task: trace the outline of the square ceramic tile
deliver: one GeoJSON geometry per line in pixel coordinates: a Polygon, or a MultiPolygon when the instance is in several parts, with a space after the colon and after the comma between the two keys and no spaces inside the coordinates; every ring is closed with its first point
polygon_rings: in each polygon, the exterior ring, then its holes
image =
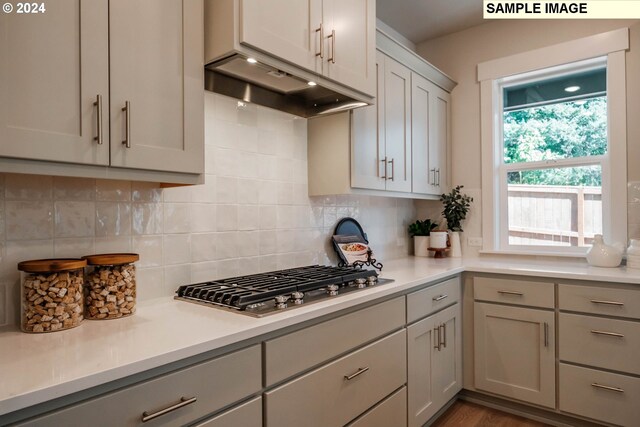
{"type": "Polygon", "coordinates": [[[322,207],[312,207],[311,209],[310,216],[310,220],[309,225],[312,227],[323,227],[324,225],[324,208],[322,207]]]}
{"type": "Polygon", "coordinates": [[[141,182],[131,182],[131,195],[132,201],[137,202],[144,202],[153,203],[160,202],[162,199],[163,188],[162,190],[157,183],[141,182]]]}
{"type": "Polygon", "coordinates": [[[254,153],[258,152],[258,129],[254,126],[248,126],[243,124],[239,124],[237,130],[237,134],[236,147],[238,150],[247,152],[254,153]]]}
{"type": "Polygon", "coordinates": [[[277,216],[276,225],[278,229],[282,229],[293,228],[295,227],[295,214],[293,206],[283,205],[277,205],[277,216]]]}
{"type": "Polygon", "coordinates": [[[163,261],[164,265],[170,265],[187,263],[191,261],[191,234],[169,234],[163,236],[163,261]]]}
{"type": "Polygon", "coordinates": [[[238,259],[228,259],[226,260],[222,260],[217,262],[217,277],[221,279],[225,278],[234,277],[238,276],[240,273],[241,265],[238,259]]]}
{"type": "Polygon", "coordinates": [[[278,254],[277,257],[277,268],[280,269],[288,269],[300,266],[296,264],[295,255],[296,254],[292,254],[286,253],[288,254],[278,254]]]}
{"type": "Polygon", "coordinates": [[[190,204],[191,222],[191,232],[195,233],[198,232],[212,232],[217,230],[217,206],[213,204],[193,203],[190,204]]]}
{"type": "Polygon", "coordinates": [[[191,235],[191,258],[192,262],[196,262],[213,261],[217,259],[216,256],[216,233],[197,233],[191,235]]]}
{"type": "Polygon", "coordinates": [[[277,187],[277,203],[281,205],[289,205],[293,204],[293,184],[289,182],[278,182],[277,187]]]}
{"type": "Polygon", "coordinates": [[[258,152],[263,154],[276,155],[277,151],[277,134],[274,130],[258,129],[258,152]]]}
{"type": "Polygon", "coordinates": [[[260,255],[264,255],[275,254],[277,250],[277,239],[278,233],[274,230],[261,230],[259,233],[259,245],[260,255]]]}
{"type": "Polygon", "coordinates": [[[238,260],[239,264],[239,268],[241,272],[240,274],[245,275],[257,274],[261,272],[260,265],[260,259],[262,258],[255,256],[257,257],[248,257],[242,258],[238,260]]]}
{"type": "Polygon", "coordinates": [[[278,199],[277,192],[277,182],[273,181],[261,181],[259,184],[259,203],[263,205],[273,205],[277,204],[278,199]]]}
{"type": "Polygon", "coordinates": [[[308,183],[308,164],[306,160],[293,160],[293,183],[308,183]]]}
{"type": "Polygon", "coordinates": [[[238,138],[238,126],[236,122],[230,122],[228,121],[216,119],[206,124],[206,132],[211,135],[208,141],[207,140],[209,146],[215,146],[221,148],[236,149],[236,142],[238,138]]]}
{"type": "Polygon", "coordinates": [[[4,187],[6,200],[51,200],[53,192],[53,178],[49,176],[14,174],[6,174],[4,187]]]}
{"type": "Polygon", "coordinates": [[[258,178],[259,174],[260,160],[262,156],[256,153],[246,152],[242,152],[238,154],[237,175],[238,177],[249,178],[258,178]]]}
{"type": "Polygon", "coordinates": [[[238,229],[238,205],[217,205],[217,231],[230,231],[238,229]]]}
{"type": "Polygon", "coordinates": [[[111,237],[95,237],[95,253],[109,253],[132,252],[132,240],[131,236],[115,236],[111,237]]]}
{"type": "Polygon", "coordinates": [[[325,207],[324,210],[324,214],[323,225],[325,228],[330,227],[332,227],[331,228],[335,226],[337,222],[337,208],[333,207],[325,207]]]}
{"type": "Polygon", "coordinates": [[[260,271],[263,272],[267,272],[277,270],[278,266],[277,265],[277,255],[273,254],[272,255],[268,255],[262,256],[259,257],[260,267],[260,271]]]}
{"type": "Polygon", "coordinates": [[[205,262],[198,262],[190,264],[191,270],[191,281],[194,283],[210,281],[214,280],[219,279],[217,266],[219,262],[211,261],[205,262]]]}
{"type": "Polygon", "coordinates": [[[131,201],[131,192],[132,186],[130,181],[112,180],[106,180],[98,179],[96,182],[96,200],[101,201],[131,201]]]}
{"type": "Polygon", "coordinates": [[[295,183],[293,186],[293,203],[297,205],[309,205],[310,203],[308,193],[308,185],[306,184],[295,183]]]}
{"type": "Polygon", "coordinates": [[[11,240],[47,239],[53,237],[53,202],[44,200],[40,201],[5,201],[6,235],[6,239],[11,240]]]}
{"type": "Polygon", "coordinates": [[[260,217],[260,229],[264,230],[267,229],[275,229],[277,225],[277,205],[264,205],[260,207],[259,215],[260,217]]]}
{"type": "Polygon", "coordinates": [[[161,234],[163,231],[163,205],[160,203],[132,203],[132,234],[137,235],[142,235],[161,234]]]}
{"type": "Polygon", "coordinates": [[[260,181],[255,179],[250,179],[238,178],[237,199],[238,204],[259,204],[259,185],[260,181]]]}
{"type": "MultiPolygon", "coordinates": [[[[230,149],[217,148],[215,152],[215,168],[213,172],[219,177],[222,176],[239,176],[238,171],[241,163],[240,156],[240,152],[230,149]]],[[[247,167],[249,166],[243,163],[242,167],[247,167]]]]}
{"type": "Polygon", "coordinates": [[[221,259],[238,258],[238,232],[224,232],[222,233],[217,233],[215,237],[216,249],[216,255],[217,259],[221,259]]]}
{"type": "Polygon", "coordinates": [[[260,253],[259,242],[260,244],[259,235],[260,232],[256,231],[250,231],[246,232],[239,232],[237,237],[238,249],[238,257],[249,257],[258,256],[260,253]]]}
{"type": "Polygon", "coordinates": [[[279,175],[278,168],[277,157],[270,155],[259,155],[258,173],[258,177],[262,180],[277,180],[279,175]]]}
{"type": "Polygon", "coordinates": [[[217,181],[215,175],[205,175],[205,183],[200,185],[192,186],[192,202],[197,203],[216,203],[217,199],[217,187],[216,183],[217,181]]]}
{"type": "Polygon", "coordinates": [[[234,177],[217,176],[217,191],[216,195],[217,203],[224,204],[232,204],[237,202],[238,196],[238,179],[234,177]]]}
{"type": "Polygon", "coordinates": [[[205,174],[217,174],[217,147],[210,145],[205,146],[204,160],[205,174]]]}
{"type": "Polygon", "coordinates": [[[278,157],[276,161],[276,166],[277,170],[276,179],[280,181],[291,183],[295,180],[293,176],[294,172],[294,161],[288,158],[278,157]]]}
{"type": "Polygon", "coordinates": [[[150,268],[139,268],[136,270],[137,282],[137,301],[139,302],[172,295],[173,294],[165,292],[164,283],[164,267],[152,267],[150,268]]]}
{"type": "Polygon", "coordinates": [[[238,117],[237,122],[242,125],[255,129],[257,128],[257,105],[252,103],[243,102],[241,103],[239,102],[236,109],[238,117]]]}
{"type": "Polygon", "coordinates": [[[47,258],[51,258],[54,255],[53,240],[49,239],[45,240],[33,240],[11,241],[6,242],[4,249],[4,255],[0,264],[2,281],[16,281],[19,277],[19,273],[17,269],[17,264],[22,261],[47,258]]]}
{"type": "Polygon", "coordinates": [[[260,207],[257,205],[240,205],[237,212],[238,218],[238,223],[237,230],[258,230],[260,227],[260,207]]]}
{"type": "Polygon", "coordinates": [[[278,133],[277,156],[281,158],[288,158],[290,159],[294,157],[294,150],[295,142],[293,133],[288,131],[278,133]]]}
{"type": "Polygon", "coordinates": [[[638,181],[632,181],[628,183],[628,203],[640,203],[640,182],[638,181]]]}
{"type": "Polygon", "coordinates": [[[95,203],[91,201],[56,201],[54,204],[54,234],[56,238],[65,237],[92,237],[95,235],[96,209],[95,203]]]}
{"type": "Polygon", "coordinates": [[[157,267],[162,266],[164,261],[163,256],[163,236],[159,235],[149,235],[147,236],[134,236],[132,239],[132,248],[133,252],[139,254],[140,258],[136,265],[137,268],[157,267]]]}
{"type": "Polygon", "coordinates": [[[53,177],[53,197],[57,200],[66,200],[89,201],[94,200],[96,195],[95,186],[95,179],[65,177],[53,177]]]}
{"type": "Polygon", "coordinates": [[[164,296],[172,296],[179,286],[192,283],[191,278],[191,269],[190,264],[182,264],[178,265],[164,266],[164,296]]]}
{"type": "Polygon", "coordinates": [[[294,251],[295,245],[295,241],[297,238],[297,234],[292,230],[279,230],[277,234],[276,241],[276,253],[285,253],[294,251]]]}
{"type": "Polygon", "coordinates": [[[238,100],[236,99],[217,94],[216,93],[214,101],[215,114],[218,119],[227,121],[232,122],[237,122],[238,116],[237,110],[238,106],[238,100]]]}
{"type": "Polygon", "coordinates": [[[131,235],[131,204],[127,203],[103,202],[96,202],[95,221],[95,234],[97,237],[120,236],[126,236],[131,235]]]}
{"type": "Polygon", "coordinates": [[[4,326],[8,324],[8,318],[7,314],[9,304],[7,300],[7,287],[4,283],[0,283],[0,326],[4,326]]]}
{"type": "Polygon", "coordinates": [[[95,253],[95,243],[93,237],[81,237],[79,238],[56,238],[54,241],[54,256],[57,258],[79,258],[83,256],[90,255],[95,253]]]}
{"type": "Polygon", "coordinates": [[[191,229],[191,217],[189,204],[183,203],[166,203],[163,205],[164,209],[163,215],[164,229],[164,233],[188,233],[191,229]]]}
{"type": "Polygon", "coordinates": [[[163,198],[164,202],[191,202],[192,198],[192,186],[176,186],[178,187],[165,188],[163,191],[163,198]]]}

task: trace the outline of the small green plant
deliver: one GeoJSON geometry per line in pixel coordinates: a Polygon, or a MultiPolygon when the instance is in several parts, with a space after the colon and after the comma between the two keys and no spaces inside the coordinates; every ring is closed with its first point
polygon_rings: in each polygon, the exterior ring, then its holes
{"type": "Polygon", "coordinates": [[[413,237],[414,236],[429,236],[431,231],[438,227],[438,223],[432,222],[429,218],[423,221],[419,220],[409,225],[408,230],[409,234],[413,237]]]}
{"type": "Polygon", "coordinates": [[[442,194],[440,199],[443,203],[444,209],[442,213],[447,222],[448,229],[452,231],[462,231],[461,223],[466,217],[473,199],[467,195],[459,193],[463,187],[462,185],[458,185],[447,194],[442,194]]]}

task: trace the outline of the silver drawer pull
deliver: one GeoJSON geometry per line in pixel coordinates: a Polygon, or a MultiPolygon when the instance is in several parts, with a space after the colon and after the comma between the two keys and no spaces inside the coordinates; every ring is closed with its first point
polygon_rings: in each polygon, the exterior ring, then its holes
{"type": "Polygon", "coordinates": [[[546,322],[544,322],[544,345],[545,347],[549,347],[549,324],[546,322]]]}
{"type": "Polygon", "coordinates": [[[523,296],[524,294],[520,292],[503,290],[498,290],[497,292],[500,294],[514,295],[517,296],[523,296]]]}
{"type": "Polygon", "coordinates": [[[97,136],[93,138],[99,145],[103,144],[103,127],[102,110],[103,112],[102,105],[102,95],[98,94],[96,97],[96,101],[92,104],[97,107],[97,122],[96,124],[97,136]]]}
{"type": "Polygon", "coordinates": [[[433,342],[437,344],[434,344],[434,349],[436,349],[439,351],[440,351],[441,343],[441,338],[440,327],[438,326],[433,329],[433,342]],[[435,336],[437,334],[437,339],[436,341],[435,336]]]}
{"type": "Polygon", "coordinates": [[[617,306],[621,307],[624,306],[624,303],[620,302],[603,300],[591,300],[590,299],[591,303],[598,304],[606,305],[617,306]]]}
{"type": "Polygon", "coordinates": [[[603,389],[620,393],[624,393],[624,390],[620,388],[603,385],[596,383],[592,383],[591,386],[597,388],[603,389]]]}
{"type": "Polygon", "coordinates": [[[179,402],[166,408],[150,414],[145,411],[142,415],[142,422],[146,422],[181,408],[194,403],[198,400],[195,396],[190,398],[182,397],[179,402]]]}
{"type": "Polygon", "coordinates": [[[121,109],[125,114],[125,140],[122,141],[122,144],[127,148],[131,148],[131,110],[130,101],[125,101],[125,106],[121,109]]]}
{"type": "Polygon", "coordinates": [[[354,373],[350,375],[345,375],[344,378],[346,380],[351,380],[360,375],[368,371],[369,369],[369,367],[363,367],[365,368],[360,368],[354,373]]]}
{"type": "Polygon", "coordinates": [[[624,335],[619,333],[604,331],[594,330],[589,331],[593,334],[600,335],[611,336],[613,337],[624,338],[624,335]]]}
{"type": "Polygon", "coordinates": [[[443,294],[436,297],[433,297],[433,301],[440,301],[448,297],[448,295],[447,294],[443,294]]]}

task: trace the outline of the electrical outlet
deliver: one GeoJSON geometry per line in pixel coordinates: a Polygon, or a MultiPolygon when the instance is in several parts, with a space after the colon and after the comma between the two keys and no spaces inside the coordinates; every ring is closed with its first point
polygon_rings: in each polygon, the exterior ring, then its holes
{"type": "Polygon", "coordinates": [[[468,245],[472,247],[481,247],[483,244],[483,240],[481,237],[477,237],[473,238],[469,237],[471,238],[468,238],[468,245]]]}

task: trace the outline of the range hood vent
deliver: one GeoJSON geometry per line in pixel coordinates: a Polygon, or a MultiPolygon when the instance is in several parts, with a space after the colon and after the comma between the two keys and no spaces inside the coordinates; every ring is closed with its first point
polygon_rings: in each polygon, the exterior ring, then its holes
{"type": "Polygon", "coordinates": [[[367,105],[366,103],[349,97],[320,85],[310,85],[308,81],[263,63],[250,62],[243,56],[237,54],[215,62],[206,66],[205,75],[205,89],[217,93],[307,118],[351,109],[367,105]]]}

